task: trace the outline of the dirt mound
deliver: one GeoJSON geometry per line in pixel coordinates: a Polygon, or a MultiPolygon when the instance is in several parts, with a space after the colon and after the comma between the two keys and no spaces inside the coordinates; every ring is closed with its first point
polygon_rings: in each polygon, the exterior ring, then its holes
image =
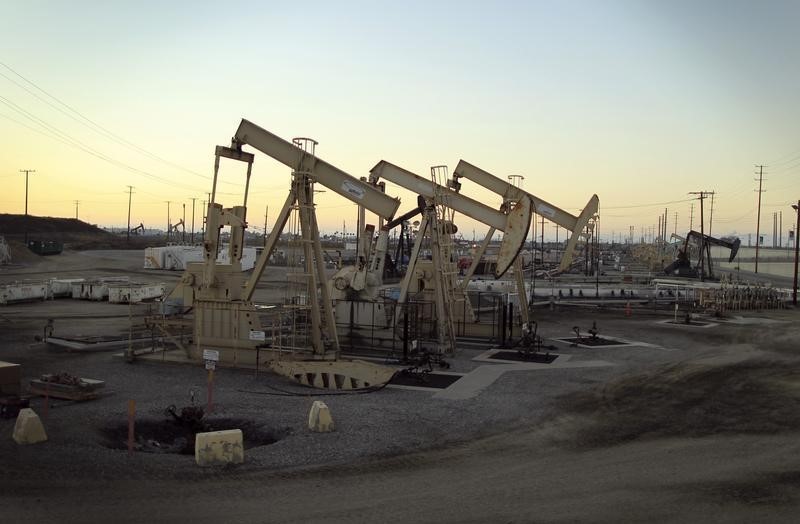
{"type": "Polygon", "coordinates": [[[16,235],[23,234],[27,230],[30,237],[31,233],[35,235],[63,233],[91,233],[99,235],[109,235],[111,234],[99,228],[95,225],[89,224],[79,220],[70,218],[46,217],[41,217],[29,215],[0,214],[0,234],[9,235],[16,235]]]}
{"type": "Polygon", "coordinates": [[[617,445],[639,439],[675,436],[698,437],[727,433],[771,434],[786,431],[800,430],[800,412],[796,409],[800,394],[800,365],[796,362],[757,360],[750,360],[723,366],[703,366],[687,364],[672,365],[653,372],[624,378],[610,383],[601,389],[561,397],[560,404],[569,415],[576,415],[571,424],[578,426],[568,429],[567,443],[581,448],[617,445]]]}
{"type": "Polygon", "coordinates": [[[43,258],[26,247],[24,241],[11,239],[7,239],[11,260],[11,264],[26,264],[33,263],[42,259],[43,258]]]}
{"type": "Polygon", "coordinates": [[[29,261],[27,254],[23,254],[24,244],[26,233],[29,240],[50,240],[63,243],[65,249],[83,250],[88,249],[137,249],[157,245],[163,245],[164,241],[163,237],[153,237],[131,236],[130,243],[124,234],[113,234],[94,225],[73,218],[41,217],[28,215],[0,214],[0,235],[4,235],[10,246],[15,240],[19,245],[12,254],[12,262],[24,262],[29,261]]]}

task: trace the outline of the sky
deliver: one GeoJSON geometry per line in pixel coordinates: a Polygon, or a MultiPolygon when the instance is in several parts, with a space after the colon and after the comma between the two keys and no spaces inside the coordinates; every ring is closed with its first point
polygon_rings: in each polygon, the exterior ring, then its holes
{"type": "MultiPolygon", "coordinates": [[[[691,192],[714,191],[713,235],[756,233],[757,165],[764,165],[761,233],[771,239],[774,213],[782,212],[783,244],[795,216],[790,204],[800,199],[800,32],[800,2],[595,0],[507,2],[218,2],[0,1],[0,205],[0,214],[25,212],[25,169],[36,170],[29,175],[28,210],[33,215],[75,217],[76,207],[80,219],[103,226],[126,226],[131,185],[131,224],[163,229],[184,214],[190,225],[193,197],[198,231],[202,204],[211,188],[215,145],[228,145],[242,117],[286,139],[301,135],[318,140],[317,155],[352,175],[362,177],[382,159],[429,178],[431,165],[455,166],[461,158],[501,178],[522,174],[524,190],[576,215],[595,192],[600,198],[600,238],[627,236],[633,225],[635,238],[655,227],[666,208],[669,233],[699,228],[699,203],[691,192]]],[[[248,205],[248,223],[256,232],[270,227],[289,191],[291,169],[257,152],[248,205]]],[[[315,195],[322,232],[355,231],[356,206],[330,190],[315,195]]],[[[217,200],[227,207],[240,204],[244,178],[242,167],[223,161],[217,200]]],[[[482,237],[488,227],[463,217],[455,219],[464,238],[482,237]]],[[[493,207],[501,198],[464,181],[464,193],[493,207]]],[[[389,183],[386,192],[401,199],[400,212],[413,208],[414,195],[389,183]]],[[[545,226],[545,238],[555,237],[555,227],[545,226]]],[[[705,215],[707,228],[711,202],[706,200],[705,215]]]]}

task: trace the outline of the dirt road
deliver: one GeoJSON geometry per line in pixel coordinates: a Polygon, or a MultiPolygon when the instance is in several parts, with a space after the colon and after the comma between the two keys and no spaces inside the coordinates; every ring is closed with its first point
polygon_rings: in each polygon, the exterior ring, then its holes
{"type": "Polygon", "coordinates": [[[586,451],[570,451],[549,444],[549,435],[558,429],[554,426],[540,430],[526,429],[446,449],[342,467],[318,469],[304,472],[239,475],[233,472],[210,472],[203,481],[138,481],[110,482],[99,479],[77,480],[66,485],[28,484],[22,479],[3,479],[0,499],[7,522],[400,522],[796,522],[800,503],[800,443],[796,434],[765,437],[742,436],[657,440],[586,451]]]}

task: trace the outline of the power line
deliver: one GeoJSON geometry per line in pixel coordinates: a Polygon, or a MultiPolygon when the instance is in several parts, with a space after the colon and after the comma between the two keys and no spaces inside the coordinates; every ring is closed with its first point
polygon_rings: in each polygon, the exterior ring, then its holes
{"type": "Polygon", "coordinates": [[[770,162],[770,165],[773,166],[785,164],[793,162],[796,160],[800,159],[800,151],[795,151],[797,152],[790,153],[782,156],[777,159],[770,162]]]}
{"type": "Polygon", "coordinates": [[[2,66],[27,83],[68,110],[68,112],[30,90],[0,71],[0,75],[49,106],[104,137],[132,150],[177,169],[205,179],[210,180],[210,176],[202,174],[166,159],[133,143],[87,117],[71,106],[45,90],[29,79],[19,73],[5,63],[0,62],[2,66]]]}
{"type": "Polygon", "coordinates": [[[694,199],[688,198],[686,199],[677,200],[662,202],[636,205],[622,206],[604,206],[604,209],[627,209],[648,207],[652,207],[665,205],[679,203],[688,202],[694,199]]]}
{"type": "Polygon", "coordinates": [[[773,174],[780,173],[787,173],[796,170],[800,168],[800,157],[797,158],[788,163],[791,165],[784,165],[783,167],[771,170],[773,174]]]}
{"type": "Polygon", "coordinates": [[[51,138],[55,138],[65,144],[75,148],[118,167],[128,170],[172,186],[188,190],[193,190],[194,188],[177,183],[165,178],[140,169],[115,159],[95,149],[63,132],[6,98],[0,95],[0,102],[42,127],[53,134],[41,133],[51,138]]]}

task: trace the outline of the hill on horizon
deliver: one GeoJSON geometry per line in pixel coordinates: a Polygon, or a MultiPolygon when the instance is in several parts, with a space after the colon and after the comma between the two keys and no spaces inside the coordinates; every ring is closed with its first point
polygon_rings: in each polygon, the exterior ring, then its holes
{"type": "Polygon", "coordinates": [[[44,217],[30,215],[10,214],[0,214],[0,236],[4,236],[10,245],[23,246],[26,233],[29,240],[59,241],[64,244],[65,249],[83,250],[88,249],[138,249],[157,244],[164,242],[157,237],[132,236],[129,243],[125,235],[113,234],[96,226],[74,218],[44,217]]]}

